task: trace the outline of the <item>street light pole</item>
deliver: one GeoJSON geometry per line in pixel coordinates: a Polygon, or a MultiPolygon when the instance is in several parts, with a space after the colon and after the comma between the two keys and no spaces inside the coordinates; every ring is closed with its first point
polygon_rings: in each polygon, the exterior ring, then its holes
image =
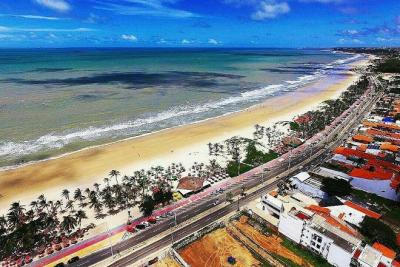
{"type": "MultiPolygon", "coordinates": [[[[176,212],[174,210],[174,226],[177,226],[176,212]]],[[[172,241],[171,246],[173,246],[174,242],[173,230],[171,233],[171,243],[172,241]]]]}
{"type": "Polygon", "coordinates": [[[114,256],[113,247],[113,246],[111,238],[112,237],[111,234],[110,229],[108,223],[109,222],[106,222],[107,228],[109,239],[111,254],[112,258],[114,256]]]}

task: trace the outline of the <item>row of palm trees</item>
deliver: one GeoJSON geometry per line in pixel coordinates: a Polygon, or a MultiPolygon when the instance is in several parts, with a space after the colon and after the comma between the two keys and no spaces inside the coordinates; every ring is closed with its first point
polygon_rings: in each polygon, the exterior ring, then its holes
{"type": "Polygon", "coordinates": [[[121,176],[120,172],[116,170],[112,170],[107,177],[103,179],[104,184],[95,183],[93,187],[84,189],[78,188],[71,192],[67,189],[62,190],[61,198],[55,201],[46,199],[44,195],[40,195],[37,199],[32,201],[29,205],[23,205],[18,202],[12,203],[7,215],[0,216],[0,252],[1,258],[6,258],[11,256],[15,257],[27,254],[34,255],[37,248],[45,247],[52,243],[55,238],[64,235],[71,235],[75,229],[81,229],[83,221],[88,218],[86,212],[89,209],[93,210],[96,218],[100,218],[117,213],[128,208],[131,208],[138,204],[147,194],[150,188],[160,186],[165,187],[165,181],[169,186],[173,180],[179,179],[181,173],[185,171],[182,165],[173,163],[165,169],[161,167],[154,167],[147,171],[143,170],[136,171],[132,176],[121,176]]]}
{"type": "Polygon", "coordinates": [[[173,183],[179,180],[185,171],[191,176],[202,177],[212,175],[212,171],[222,171],[222,167],[214,160],[208,165],[196,162],[187,171],[181,163],[173,163],[166,168],[159,166],[146,170],[142,169],[134,172],[131,176],[126,175],[122,176],[120,172],[116,170],[110,171],[109,175],[103,179],[103,184],[95,183],[90,187],[83,189],[78,187],[73,191],[63,189],[59,200],[47,200],[43,194],[28,205],[23,205],[18,202],[12,204],[7,214],[0,217],[0,260],[11,256],[16,257],[26,254],[35,255],[37,248],[46,247],[57,237],[65,235],[71,235],[77,230],[81,229],[88,216],[87,212],[92,211],[96,219],[100,219],[137,206],[147,215],[156,204],[163,204],[171,200],[173,183]],[[151,198],[151,204],[149,209],[147,204],[151,198]],[[143,206],[148,207],[143,210],[143,206]]]}
{"type": "Polygon", "coordinates": [[[302,139],[307,139],[313,136],[322,130],[347,109],[367,90],[369,83],[367,77],[363,77],[345,91],[341,94],[339,98],[331,100],[327,100],[323,102],[317,110],[310,111],[301,116],[307,115],[306,116],[311,119],[298,123],[299,127],[298,130],[301,135],[302,139]]]}

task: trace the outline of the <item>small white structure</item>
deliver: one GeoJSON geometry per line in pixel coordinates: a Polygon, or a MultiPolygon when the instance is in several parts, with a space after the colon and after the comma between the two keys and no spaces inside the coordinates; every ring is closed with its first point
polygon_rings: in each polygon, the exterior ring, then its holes
{"type": "Polygon", "coordinates": [[[367,245],[355,255],[355,259],[361,267],[384,267],[399,266],[399,263],[395,261],[396,253],[392,250],[378,243],[375,243],[371,246],[367,245]]]}
{"type": "Polygon", "coordinates": [[[368,216],[372,218],[378,219],[382,216],[381,215],[365,208],[354,203],[349,201],[345,201],[344,205],[332,206],[327,207],[330,211],[332,216],[342,219],[347,222],[351,224],[356,226],[360,226],[360,223],[364,220],[365,216],[368,216]]]}
{"type": "Polygon", "coordinates": [[[320,216],[317,214],[310,215],[302,211],[297,210],[294,208],[287,213],[281,215],[278,227],[279,232],[283,234],[293,241],[304,246],[323,257],[332,265],[340,267],[349,267],[355,250],[361,244],[361,240],[329,224],[324,217],[320,216]]]}
{"type": "Polygon", "coordinates": [[[340,179],[348,181],[349,181],[353,178],[348,175],[342,172],[330,169],[323,167],[319,167],[313,171],[313,173],[321,177],[323,177],[335,179],[340,179]]]}
{"type": "Polygon", "coordinates": [[[305,194],[309,196],[321,199],[325,198],[328,194],[326,193],[320,189],[322,185],[320,181],[312,177],[309,173],[305,172],[302,172],[290,178],[289,179],[290,184],[296,189],[305,194]]]}

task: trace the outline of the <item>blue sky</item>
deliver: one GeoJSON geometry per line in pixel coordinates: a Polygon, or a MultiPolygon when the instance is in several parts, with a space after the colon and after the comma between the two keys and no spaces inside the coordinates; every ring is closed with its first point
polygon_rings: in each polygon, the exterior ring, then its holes
{"type": "Polygon", "coordinates": [[[323,47],[348,46],[400,46],[400,0],[0,0],[0,47],[151,47],[155,46],[170,47],[323,47]]]}

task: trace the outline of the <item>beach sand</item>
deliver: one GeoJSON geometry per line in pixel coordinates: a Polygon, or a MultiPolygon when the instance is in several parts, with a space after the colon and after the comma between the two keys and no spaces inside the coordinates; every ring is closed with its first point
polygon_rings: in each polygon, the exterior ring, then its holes
{"type": "MultiPolygon", "coordinates": [[[[331,85],[316,84],[269,99],[263,103],[242,111],[196,123],[177,127],[142,136],[92,148],[86,149],[57,158],[43,161],[0,172],[0,212],[5,212],[12,201],[19,201],[26,204],[43,193],[48,199],[56,199],[61,197],[61,191],[66,188],[72,191],[79,187],[83,189],[92,185],[96,182],[103,183],[103,178],[108,176],[109,170],[116,169],[123,174],[131,175],[135,170],[158,165],[166,166],[172,162],[181,162],[187,165],[195,161],[200,162],[205,162],[209,161],[207,143],[221,141],[236,135],[251,137],[254,130],[254,124],[265,125],[284,120],[290,120],[297,115],[317,107],[322,101],[340,96],[341,92],[358,79],[359,75],[353,72],[348,72],[345,78],[331,85]]],[[[366,60],[354,63],[358,65],[366,65],[366,60]]]]}

